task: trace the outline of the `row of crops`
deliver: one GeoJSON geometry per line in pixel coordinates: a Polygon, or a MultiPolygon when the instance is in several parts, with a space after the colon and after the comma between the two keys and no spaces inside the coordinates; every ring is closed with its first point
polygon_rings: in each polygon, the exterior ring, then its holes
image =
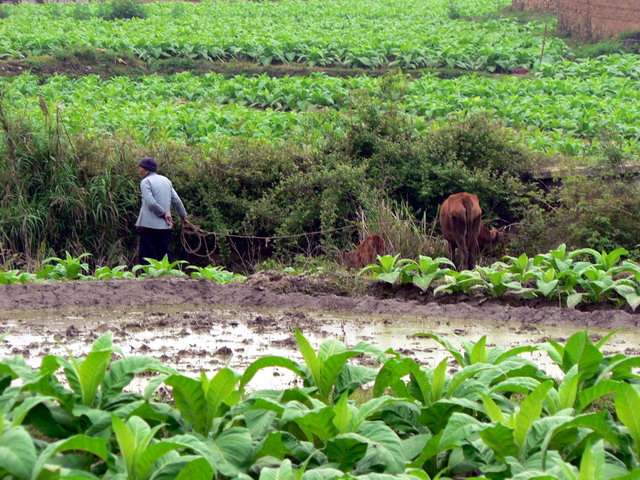
{"type": "MultiPolygon", "coordinates": [[[[601,252],[591,249],[568,250],[564,244],[553,250],[530,258],[525,252],[518,257],[506,256],[500,261],[486,267],[458,271],[449,259],[420,256],[418,260],[399,259],[399,255],[379,256],[376,264],[366,266],[359,274],[371,273],[374,279],[391,284],[412,284],[425,292],[429,291],[436,295],[457,293],[476,294],[496,298],[510,297],[522,300],[541,298],[559,302],[572,308],[582,303],[610,303],[618,307],[627,305],[634,311],[640,304],[640,264],[621,258],[629,253],[621,248],[608,252],[601,252]]],[[[246,280],[244,276],[230,272],[220,267],[185,266],[185,261],[170,262],[166,257],[161,260],[148,259],[149,264],[136,266],[130,271],[123,265],[113,267],[97,265],[91,275],[89,265],[86,261],[87,253],[74,257],[67,252],[64,258],[52,257],[45,259],[42,268],[34,273],[17,270],[0,271],[0,285],[69,280],[106,280],[120,278],[138,278],[169,276],[185,276],[187,271],[191,277],[211,280],[223,284],[246,280]]]]}
{"type": "Polygon", "coordinates": [[[418,360],[362,342],[352,348],[335,339],[327,339],[316,350],[297,328],[294,333],[300,351],[296,359],[274,356],[260,357],[242,373],[226,368],[191,379],[153,357],[127,356],[113,342],[110,332],[99,337],[84,357],[47,355],[34,370],[20,356],[0,361],[0,476],[22,480],[85,478],[124,479],[317,479],[420,480],[470,477],[489,479],[601,480],[637,478],[640,471],[640,421],[636,412],[640,399],[634,368],[640,366],[640,357],[603,353],[611,333],[594,344],[585,331],[574,334],[564,344],[551,340],[508,350],[487,346],[487,336],[474,343],[461,339],[461,347],[430,333],[415,334],[442,345],[451,354],[437,365],[422,365],[418,360]],[[251,380],[274,367],[291,371],[302,384],[285,389],[250,392],[251,380]],[[555,379],[522,355],[536,351],[546,352],[559,373],[555,379]],[[370,390],[356,402],[352,394],[365,386],[370,390]],[[368,360],[368,366],[351,362],[354,357],[368,360]],[[164,391],[166,401],[160,401],[159,391],[164,391]]]}
{"type": "MultiPolygon", "coordinates": [[[[98,16],[99,3],[79,7],[72,5],[49,5],[45,7],[23,5],[6,10],[6,18],[0,21],[0,57],[15,57],[44,54],[77,47],[92,46],[118,52],[130,52],[144,59],[179,57],[211,59],[250,59],[259,63],[292,62],[321,66],[334,65],[374,67],[395,66],[408,68],[444,66],[493,71],[511,71],[517,68],[531,68],[539,58],[542,44],[537,25],[520,24],[505,20],[475,22],[456,18],[484,14],[509,5],[509,0],[465,0],[447,1],[385,0],[372,4],[364,0],[350,0],[339,4],[320,2],[205,2],[193,4],[158,3],[149,5],[147,18],[122,21],[106,21],[98,16]]],[[[561,59],[567,49],[562,41],[549,39],[545,46],[545,57],[549,62],[561,59]]]]}
{"type": "Polygon", "coordinates": [[[392,284],[413,284],[424,292],[431,288],[434,294],[470,293],[483,294],[494,298],[509,297],[523,299],[544,298],[561,303],[572,308],[581,303],[594,303],[609,302],[619,306],[627,304],[634,310],[640,305],[640,265],[629,260],[621,261],[622,256],[629,253],[621,248],[606,253],[587,248],[569,251],[564,244],[549,252],[530,257],[525,252],[518,257],[505,256],[503,260],[486,267],[477,267],[473,270],[458,271],[449,259],[420,256],[417,262],[410,259],[398,259],[399,255],[378,257],[378,263],[365,267],[361,273],[371,272],[378,280],[392,284]]]}
{"type": "MultiPolygon", "coordinates": [[[[320,74],[304,77],[273,78],[266,75],[248,78],[243,75],[229,78],[216,74],[197,75],[183,73],[169,76],[118,77],[104,81],[93,74],[76,79],[56,75],[45,79],[26,74],[1,81],[0,87],[11,100],[10,111],[38,118],[42,98],[52,107],[61,106],[64,120],[71,130],[100,135],[126,131],[141,141],[178,141],[209,146],[218,140],[240,135],[274,140],[295,136],[310,119],[318,116],[318,109],[323,109],[324,120],[339,129],[338,112],[352,106],[358,95],[383,99],[390,79],[364,76],[338,78],[320,74]]],[[[410,81],[398,76],[402,92],[398,107],[416,119],[416,128],[425,129],[429,121],[443,121],[452,115],[482,113],[503,119],[505,124],[519,130],[525,141],[537,151],[584,155],[598,136],[606,131],[620,136],[627,151],[636,151],[640,135],[640,69],[633,55],[620,56],[585,62],[585,74],[572,74],[569,67],[576,64],[560,64],[534,78],[506,77],[499,79],[472,75],[446,80],[429,75],[410,81]]]]}

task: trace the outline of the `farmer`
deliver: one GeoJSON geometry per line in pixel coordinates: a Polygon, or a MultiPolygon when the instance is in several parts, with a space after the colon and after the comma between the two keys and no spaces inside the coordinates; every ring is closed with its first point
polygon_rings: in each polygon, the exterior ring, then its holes
{"type": "Polygon", "coordinates": [[[149,263],[144,258],[160,260],[166,255],[171,259],[172,255],[170,248],[171,231],[173,224],[173,219],[170,212],[170,206],[174,206],[184,225],[190,225],[186,219],[187,213],[182,202],[174,189],[169,179],[156,173],[157,169],[157,161],[151,157],[145,157],[138,163],[138,171],[142,180],[140,184],[142,202],[139,216],[135,225],[140,236],[139,253],[139,264],[149,263]]]}

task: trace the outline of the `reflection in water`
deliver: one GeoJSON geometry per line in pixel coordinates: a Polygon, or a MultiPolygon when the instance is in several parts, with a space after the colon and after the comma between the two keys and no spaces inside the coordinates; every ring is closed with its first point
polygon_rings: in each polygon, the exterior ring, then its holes
{"type": "MultiPolygon", "coordinates": [[[[62,343],[76,355],[86,354],[97,337],[108,331],[113,332],[115,344],[123,350],[125,355],[145,355],[157,358],[187,375],[197,375],[202,369],[210,376],[225,365],[241,373],[251,362],[264,355],[278,355],[302,362],[294,337],[293,327],[300,328],[316,350],[323,340],[334,337],[351,347],[362,341],[373,344],[383,350],[393,349],[426,365],[434,366],[450,354],[433,339],[410,336],[419,332],[433,333],[449,340],[462,349],[460,338],[473,342],[487,334],[487,346],[499,346],[505,349],[544,342],[547,337],[562,341],[580,329],[569,325],[536,327],[518,323],[490,322],[381,315],[344,314],[279,310],[241,309],[164,306],[144,309],[114,311],[52,312],[29,312],[28,316],[14,313],[0,313],[0,328],[11,331],[0,346],[0,356],[24,355],[28,364],[37,368],[42,357],[48,354],[66,355],[62,343]]],[[[288,370],[272,368],[260,372],[249,384],[249,389],[280,388],[296,384],[296,377],[288,370]]],[[[637,354],[640,337],[638,331],[626,330],[617,333],[605,346],[605,351],[637,354]]],[[[552,363],[544,351],[522,354],[554,376],[559,376],[560,371],[552,363]]],[[[608,331],[591,329],[590,334],[603,335],[608,331]]],[[[359,360],[371,365],[371,359],[359,360]]]]}

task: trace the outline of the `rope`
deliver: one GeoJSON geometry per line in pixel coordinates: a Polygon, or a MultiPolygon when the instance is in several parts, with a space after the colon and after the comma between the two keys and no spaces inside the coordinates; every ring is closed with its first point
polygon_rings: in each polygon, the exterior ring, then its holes
{"type": "MultiPolygon", "coordinates": [[[[262,240],[267,244],[271,241],[275,240],[293,238],[330,233],[358,227],[358,225],[350,225],[323,230],[310,232],[286,235],[260,236],[231,234],[205,231],[200,227],[190,222],[184,223],[180,234],[182,247],[189,254],[208,259],[213,266],[212,252],[216,249],[218,236],[231,238],[255,240],[262,240]],[[197,236],[197,247],[190,246],[186,237],[187,233],[197,236]],[[214,245],[211,251],[206,240],[209,236],[214,236],[214,245]],[[202,254],[198,253],[204,243],[206,253],[202,254]]],[[[386,223],[388,222],[379,222],[376,224],[386,223]]]]}
{"type": "MultiPolygon", "coordinates": [[[[217,248],[217,236],[232,238],[255,240],[260,240],[265,241],[265,245],[274,240],[294,238],[313,235],[317,235],[335,232],[353,228],[358,228],[359,224],[346,225],[346,226],[310,232],[286,235],[263,236],[243,235],[204,231],[201,227],[189,222],[183,222],[180,236],[182,246],[186,253],[199,257],[208,259],[211,265],[215,264],[211,253],[217,248]],[[186,236],[188,233],[197,236],[197,247],[191,247],[188,242],[186,236]],[[206,239],[211,236],[215,237],[213,249],[210,249],[206,239]],[[204,243],[206,254],[198,253],[204,243]]],[[[396,220],[393,222],[367,222],[368,225],[382,225],[400,222],[412,222],[409,220],[396,220]]],[[[502,227],[504,229],[520,223],[518,222],[502,227]]],[[[506,235],[515,235],[507,233],[506,235]]]]}

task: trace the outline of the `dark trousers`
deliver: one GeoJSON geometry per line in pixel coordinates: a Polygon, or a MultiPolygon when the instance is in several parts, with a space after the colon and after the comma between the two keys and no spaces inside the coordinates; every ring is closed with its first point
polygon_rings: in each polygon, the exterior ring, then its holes
{"type": "Polygon", "coordinates": [[[149,258],[161,261],[166,254],[171,262],[172,260],[172,253],[170,247],[171,233],[171,229],[157,229],[143,228],[139,230],[140,239],[139,248],[139,264],[144,265],[150,263],[143,259],[145,258],[149,258]]]}

